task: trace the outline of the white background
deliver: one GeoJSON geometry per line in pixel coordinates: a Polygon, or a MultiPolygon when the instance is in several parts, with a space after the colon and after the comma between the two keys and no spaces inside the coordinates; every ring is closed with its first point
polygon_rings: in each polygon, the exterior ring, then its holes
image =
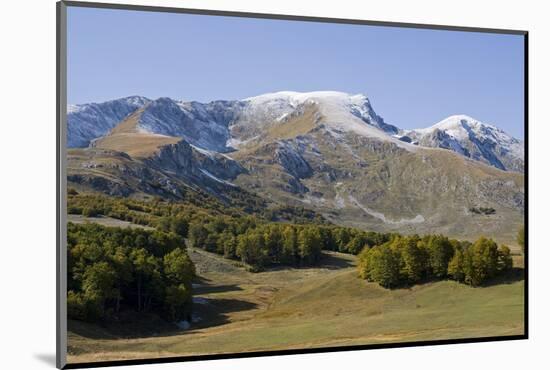
{"type": "MultiPolygon", "coordinates": [[[[1,103],[0,126],[1,195],[0,212],[2,237],[0,244],[0,334],[2,341],[0,367],[8,369],[30,369],[53,368],[55,349],[55,138],[55,0],[12,0],[3,2],[0,17],[0,85],[1,103]]],[[[138,1],[126,0],[134,4],[176,6],[183,7],[317,16],[481,27],[522,29],[530,31],[530,136],[530,289],[530,340],[519,341],[304,355],[143,366],[129,368],[158,369],[270,369],[293,368],[340,369],[346,366],[376,369],[406,368],[411,369],[489,369],[548,368],[548,351],[550,347],[549,248],[546,242],[547,213],[550,209],[548,185],[550,155],[548,126],[550,55],[550,24],[545,1],[469,0],[400,0],[361,1],[343,0],[268,0],[138,1]]]]}

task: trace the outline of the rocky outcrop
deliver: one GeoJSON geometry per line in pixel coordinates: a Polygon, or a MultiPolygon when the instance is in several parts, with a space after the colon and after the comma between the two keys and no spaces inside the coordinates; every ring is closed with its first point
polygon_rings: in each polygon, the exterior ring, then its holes
{"type": "Polygon", "coordinates": [[[228,182],[234,179],[240,174],[247,171],[240,164],[225,155],[198,149],[195,148],[184,140],[182,140],[177,143],[161,147],[158,153],[145,160],[152,166],[181,178],[195,183],[199,186],[204,183],[212,183],[212,181],[222,185],[232,185],[228,182]]]}
{"type": "Polygon", "coordinates": [[[467,116],[459,115],[450,117],[429,128],[409,131],[403,137],[412,138],[419,146],[448,149],[469,158],[492,166],[502,170],[520,172],[524,172],[524,150],[522,142],[510,136],[503,131],[494,126],[476,120],[467,116]]]}
{"type": "Polygon", "coordinates": [[[309,164],[302,156],[296,148],[289,142],[279,142],[278,148],[275,150],[274,157],[275,161],[281,165],[287,172],[295,177],[295,178],[300,179],[306,178],[311,176],[313,172],[312,168],[309,164]]]}

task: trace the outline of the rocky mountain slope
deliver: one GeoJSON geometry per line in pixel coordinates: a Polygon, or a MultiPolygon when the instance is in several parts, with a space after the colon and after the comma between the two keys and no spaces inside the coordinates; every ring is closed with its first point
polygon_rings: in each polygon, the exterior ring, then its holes
{"type": "Polygon", "coordinates": [[[160,98],[153,101],[142,97],[129,97],[97,104],[72,105],[68,107],[68,147],[86,147],[94,139],[104,136],[120,122],[139,108],[143,108],[137,126],[139,131],[175,137],[183,137],[190,143],[201,148],[221,152],[230,152],[242,143],[265,133],[266,127],[300,114],[306,104],[317,104],[335,129],[352,130],[359,134],[375,136],[383,140],[394,138],[418,146],[447,149],[472,159],[480,161],[501,169],[522,172],[524,159],[523,142],[512,137],[493,125],[487,124],[465,115],[451,116],[428,128],[411,130],[403,130],[386,122],[375,112],[366,96],[327,91],[304,93],[285,91],[253,97],[238,101],[215,101],[207,103],[177,101],[169,98],[160,98]],[[374,131],[364,132],[370,128],[378,128],[382,133],[374,131]]]}
{"type": "Polygon", "coordinates": [[[404,136],[421,146],[449,149],[467,157],[486,163],[500,169],[524,172],[524,146],[522,142],[512,137],[497,127],[484,123],[465,115],[455,115],[448,118],[428,128],[406,131],[404,136]]]}
{"type": "MultiPolygon", "coordinates": [[[[453,236],[472,238],[483,233],[508,240],[523,221],[524,198],[523,167],[523,145],[496,128],[463,116],[453,117],[428,129],[405,131],[387,123],[377,115],[366,96],[334,92],[307,93],[279,92],[236,101],[218,101],[209,103],[181,102],[166,98],[148,101],[130,112],[104,134],[92,139],[90,147],[69,150],[69,180],[73,185],[118,195],[152,194],[177,198],[183,186],[199,189],[231,202],[235,193],[253,194],[273,205],[304,206],[322,214],[332,222],[383,231],[393,230],[406,233],[441,232],[453,236]],[[491,216],[472,213],[471,209],[477,207],[493,208],[496,212],[491,216]]],[[[85,121],[81,131],[90,132],[85,121]]]]}
{"type": "Polygon", "coordinates": [[[141,118],[147,110],[147,106],[138,109],[123,120],[106,135],[92,140],[89,148],[69,150],[69,173],[79,173],[79,177],[72,177],[68,179],[81,185],[88,185],[94,188],[94,178],[103,177],[98,190],[114,195],[126,196],[136,192],[179,198],[186,187],[198,190],[205,190],[221,198],[236,188],[230,181],[245,170],[237,162],[222,154],[205,150],[194,146],[180,137],[146,132],[139,126],[141,118]]]}
{"type": "Polygon", "coordinates": [[[120,99],[99,103],[94,103],[78,105],[69,105],[67,111],[67,128],[68,132],[67,137],[67,143],[68,147],[85,147],[89,145],[90,141],[106,134],[123,119],[137,109],[142,107],[149,102],[149,99],[137,96],[133,96],[120,99]]]}

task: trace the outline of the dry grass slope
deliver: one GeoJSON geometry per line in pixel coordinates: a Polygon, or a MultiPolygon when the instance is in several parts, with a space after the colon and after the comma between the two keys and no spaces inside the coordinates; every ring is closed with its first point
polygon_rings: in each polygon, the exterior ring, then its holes
{"type": "Polygon", "coordinates": [[[202,279],[195,289],[196,300],[195,311],[201,320],[189,331],[158,333],[154,336],[129,338],[119,337],[98,327],[74,322],[70,322],[69,347],[69,362],[74,362],[252,351],[304,348],[456,338],[463,338],[523,334],[523,279],[511,279],[489,287],[473,288],[450,281],[443,281],[419,285],[409,289],[388,290],[356,278],[355,257],[331,252],[320,267],[299,269],[277,269],[255,274],[247,272],[237,263],[200,250],[191,250],[190,254],[202,279]]]}
{"type": "Polygon", "coordinates": [[[163,146],[180,142],[181,138],[142,133],[122,133],[118,134],[106,136],[96,141],[95,146],[98,148],[118,151],[126,153],[134,158],[144,158],[149,157],[159,150],[163,146]]]}
{"type": "Polygon", "coordinates": [[[119,151],[126,153],[132,157],[137,158],[143,158],[148,157],[157,152],[159,148],[165,145],[174,144],[180,141],[181,138],[167,136],[140,132],[137,127],[139,119],[145,108],[141,108],[129,116],[112,129],[110,133],[94,142],[96,148],[119,151]]]}
{"type": "Polygon", "coordinates": [[[292,205],[310,207],[323,214],[335,223],[376,231],[393,231],[407,234],[416,233],[443,233],[453,237],[472,240],[484,235],[515,246],[515,235],[523,220],[522,202],[524,189],[523,174],[502,171],[490,166],[467,159],[450,151],[441,149],[419,149],[414,152],[405,151],[390,143],[384,143],[371,139],[341,134],[338,141],[334,140],[333,134],[321,128],[309,132],[301,136],[299,145],[303,148],[303,156],[314,170],[313,176],[299,181],[309,190],[304,192],[288,192],[288,176],[273,159],[275,147],[271,144],[248,146],[231,155],[237,159],[250,171],[234,181],[240,186],[252,189],[262,196],[292,205]],[[491,216],[470,214],[469,207],[494,207],[497,213],[491,216]],[[403,220],[413,220],[421,215],[421,222],[399,222],[403,220]],[[373,217],[374,212],[383,215],[388,222],[379,217],[373,217]],[[371,209],[371,214],[363,209],[371,209]]]}

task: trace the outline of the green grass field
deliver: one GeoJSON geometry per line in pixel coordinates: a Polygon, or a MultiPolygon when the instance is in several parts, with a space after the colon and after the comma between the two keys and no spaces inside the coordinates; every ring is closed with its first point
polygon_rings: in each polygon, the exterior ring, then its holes
{"type": "MultiPolygon", "coordinates": [[[[136,324],[110,326],[108,330],[95,325],[69,321],[69,363],[108,360],[254,351],[443,339],[512,335],[523,334],[523,304],[524,284],[521,267],[512,275],[486,287],[474,288],[451,281],[443,281],[423,284],[407,289],[387,290],[357,278],[354,256],[335,253],[328,254],[320,267],[297,269],[275,269],[260,273],[249,273],[237,262],[228,260],[201,250],[190,249],[189,252],[197,267],[197,272],[201,278],[195,286],[194,312],[199,320],[187,331],[179,331],[155,318],[136,324]]],[[[515,258],[516,267],[522,265],[521,256],[515,258]]]]}

